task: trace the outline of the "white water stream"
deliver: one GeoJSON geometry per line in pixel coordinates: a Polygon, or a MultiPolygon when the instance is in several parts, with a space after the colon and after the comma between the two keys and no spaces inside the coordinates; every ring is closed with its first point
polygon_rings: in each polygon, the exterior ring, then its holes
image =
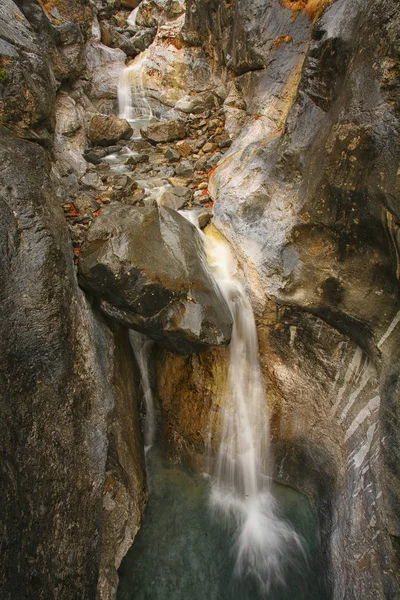
{"type": "MultiPolygon", "coordinates": [[[[269,428],[269,417],[258,355],[258,344],[256,326],[252,308],[237,274],[237,269],[229,247],[222,237],[202,234],[204,241],[208,262],[232,312],[234,322],[231,342],[227,382],[221,408],[214,407],[218,419],[219,439],[217,453],[209,446],[211,486],[210,503],[213,512],[235,524],[236,574],[240,577],[250,577],[255,579],[263,594],[267,593],[273,583],[284,584],[286,571],[295,556],[303,553],[301,540],[291,527],[280,519],[278,507],[271,491],[272,473],[269,428]]],[[[188,211],[183,215],[193,223],[193,215],[188,211]]],[[[215,431],[215,422],[210,428],[215,431]]]]}
{"type": "Polygon", "coordinates": [[[143,80],[143,68],[146,60],[147,52],[146,50],[135,58],[133,62],[122,70],[118,87],[119,117],[130,122],[139,121],[147,121],[151,119],[152,115],[152,111],[146,95],[143,80]]]}
{"type": "Polygon", "coordinates": [[[136,26],[136,19],[138,11],[139,11],[140,5],[134,9],[132,10],[127,19],[127,22],[129,26],[134,27],[136,26]]]}
{"type": "MultiPolygon", "coordinates": [[[[302,552],[302,544],[297,534],[279,516],[279,511],[271,490],[272,475],[268,411],[258,356],[258,345],[256,327],[252,308],[236,272],[236,266],[227,243],[220,238],[205,235],[199,230],[203,238],[209,264],[232,312],[234,324],[231,343],[227,383],[221,408],[214,407],[218,419],[219,439],[217,453],[209,447],[211,485],[210,504],[213,511],[235,524],[235,538],[236,574],[243,578],[250,577],[256,581],[264,596],[275,582],[284,584],[286,569],[292,558],[302,552]]],[[[143,69],[147,52],[143,52],[122,72],[118,92],[120,116],[132,122],[151,119],[152,115],[143,84],[143,69]]],[[[155,421],[154,402],[150,386],[148,367],[149,339],[135,332],[131,332],[131,341],[140,370],[146,409],[145,431],[144,435],[146,452],[151,446],[154,438],[155,421]]],[[[197,226],[194,215],[189,212],[181,211],[183,215],[197,226]]]]}
{"type": "Polygon", "coordinates": [[[140,373],[142,391],[145,404],[144,440],[145,454],[153,445],[156,426],[155,403],[150,383],[149,368],[149,356],[153,342],[149,337],[136,331],[130,330],[129,335],[130,341],[140,373]]]}

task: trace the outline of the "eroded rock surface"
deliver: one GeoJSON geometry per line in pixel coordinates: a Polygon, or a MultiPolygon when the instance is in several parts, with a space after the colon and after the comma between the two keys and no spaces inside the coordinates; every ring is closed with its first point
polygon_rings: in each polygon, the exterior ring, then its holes
{"type": "Polygon", "coordinates": [[[79,258],[79,282],[84,289],[100,300],[101,310],[121,323],[145,333],[162,344],[180,353],[203,351],[214,345],[225,345],[229,343],[232,323],[230,311],[207,265],[202,241],[195,227],[175,211],[161,206],[157,208],[142,208],[113,204],[105,208],[89,230],[79,258]]]}

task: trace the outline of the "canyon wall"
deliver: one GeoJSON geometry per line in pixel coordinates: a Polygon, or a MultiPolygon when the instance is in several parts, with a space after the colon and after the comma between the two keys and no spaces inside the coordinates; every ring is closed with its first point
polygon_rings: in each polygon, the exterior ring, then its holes
{"type": "MultiPolygon", "coordinates": [[[[2,449],[1,474],[3,554],[0,588],[3,598],[114,598],[118,566],[135,536],[146,500],[143,448],[139,423],[139,381],[127,335],[110,307],[100,312],[104,287],[91,298],[77,286],[76,264],[89,227],[108,203],[101,223],[118,203],[146,206],[143,192],[100,162],[129,129],[115,137],[118,79],[127,59],[144,55],[143,80],[154,115],[184,126],[180,151],[149,138],[134,142],[137,178],[171,172],[174,186],[214,207],[214,224],[234,248],[256,314],[261,358],[271,420],[276,479],[306,493],[318,508],[329,595],[336,600],[398,599],[400,505],[399,468],[399,163],[399,52],[400,10],[396,0],[335,0],[331,3],[296,0],[196,0],[140,3],[136,28],[127,33],[126,20],[137,1],[5,0],[0,8],[0,295],[2,304],[0,386],[2,449]],[[198,176],[198,190],[186,188],[187,181],[198,176]],[[108,137],[98,137],[100,125],[107,126],[108,137]]],[[[201,354],[178,356],[158,346],[152,356],[155,383],[162,413],[163,435],[170,460],[202,467],[211,406],[222,402],[228,352],[223,346],[201,354]]],[[[193,300],[180,290],[187,308],[193,300]]]]}
{"type": "MultiPolygon", "coordinates": [[[[400,11],[396,2],[353,2],[337,0],[323,13],[307,14],[303,2],[256,2],[208,3],[189,1],[184,36],[186,43],[202,47],[214,65],[229,93],[224,103],[226,126],[235,140],[212,174],[209,188],[214,204],[214,224],[231,243],[246,276],[258,322],[260,349],[271,415],[276,478],[310,494],[319,509],[324,552],[328,564],[327,583],[334,598],[398,598],[399,473],[398,469],[399,300],[398,107],[399,73],[398,39],[400,11]]],[[[207,433],[206,407],[195,398],[221,397],[222,385],[216,391],[223,355],[215,354],[198,358],[177,359],[169,354],[159,359],[159,396],[167,416],[166,438],[172,459],[181,460],[189,454],[198,463],[207,433]],[[174,382],[167,380],[170,372],[178,374],[174,382]],[[190,371],[190,379],[178,377],[190,371]]]]}
{"type": "Polygon", "coordinates": [[[138,380],[126,331],[104,321],[77,285],[73,249],[62,205],[67,199],[57,194],[66,188],[62,175],[74,180],[77,170],[58,168],[69,161],[74,166],[87,165],[78,149],[85,144],[83,104],[90,102],[80,89],[83,84],[85,43],[89,40],[93,11],[89,3],[46,3],[50,20],[37,3],[6,1],[0,7],[1,62],[0,101],[0,294],[2,310],[0,353],[1,506],[2,554],[0,594],[3,599],[32,598],[96,598],[113,598],[117,584],[116,571],[137,530],[146,499],[143,449],[138,419],[137,396],[138,380]],[[61,127],[59,106],[67,106],[61,127]]]}

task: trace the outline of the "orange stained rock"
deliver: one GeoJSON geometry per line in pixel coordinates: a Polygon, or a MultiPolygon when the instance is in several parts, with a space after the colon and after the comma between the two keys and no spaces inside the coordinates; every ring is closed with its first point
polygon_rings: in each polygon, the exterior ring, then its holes
{"type": "Polygon", "coordinates": [[[210,178],[217,168],[217,164],[216,166],[212,167],[208,173],[207,174],[208,177],[210,178]]]}
{"type": "Polygon", "coordinates": [[[307,15],[313,22],[319,18],[323,13],[326,8],[330,5],[333,0],[280,0],[282,7],[292,10],[294,13],[293,18],[295,18],[300,11],[304,11],[307,15]]]}
{"type": "Polygon", "coordinates": [[[272,48],[276,48],[280,46],[280,45],[284,43],[288,43],[292,42],[292,37],[289,35],[283,35],[277,37],[274,42],[272,48]]]}
{"type": "Polygon", "coordinates": [[[80,214],[79,213],[73,202],[70,202],[63,205],[63,208],[65,212],[67,217],[77,216],[80,214]]]}

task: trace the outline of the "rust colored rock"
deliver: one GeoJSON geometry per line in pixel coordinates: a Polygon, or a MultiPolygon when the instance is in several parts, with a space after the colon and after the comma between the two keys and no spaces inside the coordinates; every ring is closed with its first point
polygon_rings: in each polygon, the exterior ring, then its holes
{"type": "Polygon", "coordinates": [[[183,141],[178,141],[175,145],[176,150],[177,150],[182,157],[186,157],[190,155],[192,151],[192,148],[189,142],[185,140],[181,140],[183,141]]]}

